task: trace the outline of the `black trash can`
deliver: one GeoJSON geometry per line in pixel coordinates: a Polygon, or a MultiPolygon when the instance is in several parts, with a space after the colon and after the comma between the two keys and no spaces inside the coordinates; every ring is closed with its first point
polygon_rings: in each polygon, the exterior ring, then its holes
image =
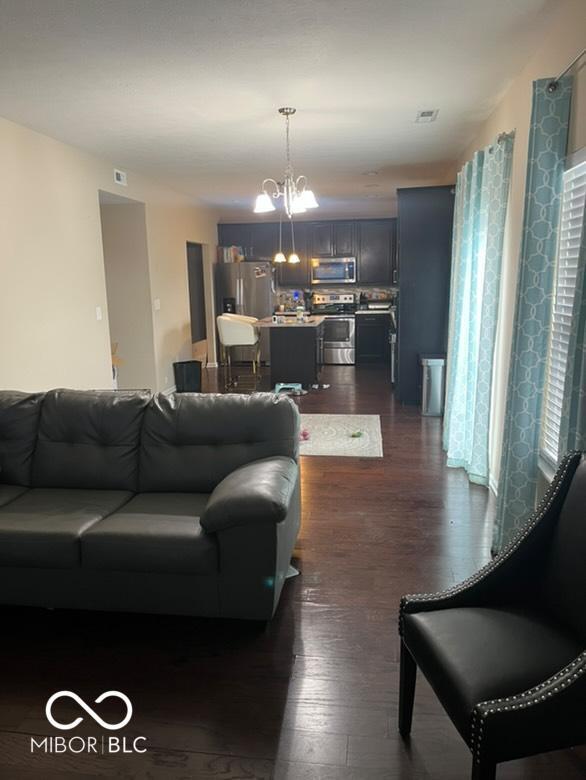
{"type": "Polygon", "coordinates": [[[176,392],[201,392],[201,374],[202,362],[194,360],[182,361],[173,363],[176,392]]]}

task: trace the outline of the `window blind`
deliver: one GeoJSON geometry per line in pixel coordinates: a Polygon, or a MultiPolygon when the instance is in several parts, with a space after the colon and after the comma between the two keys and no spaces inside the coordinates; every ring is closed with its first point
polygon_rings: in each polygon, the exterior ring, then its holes
{"type": "Polygon", "coordinates": [[[569,339],[577,277],[577,273],[584,211],[586,202],[586,160],[568,170],[564,173],[560,221],[560,226],[554,295],[552,310],[551,329],[545,383],[544,408],[542,418],[541,443],[541,454],[554,466],[558,464],[561,453],[557,452],[561,422],[562,406],[568,359],[569,339]]]}

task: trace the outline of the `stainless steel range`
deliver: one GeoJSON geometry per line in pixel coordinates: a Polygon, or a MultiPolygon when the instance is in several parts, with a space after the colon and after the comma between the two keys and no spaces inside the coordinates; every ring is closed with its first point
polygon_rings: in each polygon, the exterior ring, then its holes
{"type": "Polygon", "coordinates": [[[312,299],[312,313],[325,315],[326,319],[324,325],[324,345],[323,358],[325,364],[344,364],[349,365],[355,363],[355,322],[354,313],[356,309],[355,294],[331,294],[313,294],[312,299]]]}

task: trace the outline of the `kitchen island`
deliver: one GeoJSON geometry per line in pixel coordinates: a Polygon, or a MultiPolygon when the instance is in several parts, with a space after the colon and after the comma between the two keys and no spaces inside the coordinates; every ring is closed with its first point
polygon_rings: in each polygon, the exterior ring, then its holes
{"type": "Polygon", "coordinates": [[[278,383],[299,383],[305,387],[318,383],[323,359],[323,334],[325,317],[313,315],[300,322],[293,316],[279,315],[280,321],[274,323],[271,317],[259,321],[256,327],[269,329],[270,371],[271,383],[273,387],[278,383]]]}

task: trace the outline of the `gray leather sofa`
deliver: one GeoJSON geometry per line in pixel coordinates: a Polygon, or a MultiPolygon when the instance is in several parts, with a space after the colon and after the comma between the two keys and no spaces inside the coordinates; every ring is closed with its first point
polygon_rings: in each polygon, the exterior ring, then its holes
{"type": "Polygon", "coordinates": [[[268,620],[276,609],[299,527],[300,507],[298,458],[299,414],[293,401],[270,394],[238,395],[184,394],[151,396],[149,392],[53,390],[43,394],[0,391],[0,604],[129,611],[268,620]]]}

